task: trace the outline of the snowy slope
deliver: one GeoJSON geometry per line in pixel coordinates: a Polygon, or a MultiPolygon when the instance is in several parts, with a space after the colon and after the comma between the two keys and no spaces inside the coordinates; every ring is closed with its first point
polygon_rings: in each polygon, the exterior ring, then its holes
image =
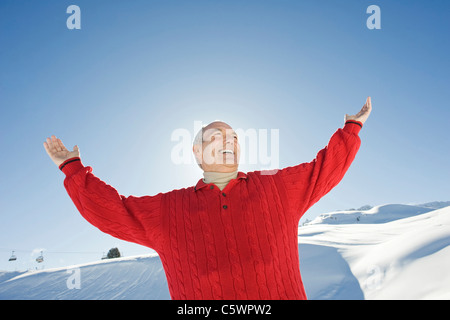
{"type": "Polygon", "coordinates": [[[442,207],[450,206],[450,203],[446,202],[436,202],[420,205],[414,205],[392,204],[377,206],[367,210],[354,210],[338,211],[320,215],[316,219],[306,224],[347,224],[360,223],[364,224],[383,223],[388,222],[429,212],[442,207]]]}
{"type": "Polygon", "coordinates": [[[51,300],[56,299],[61,300],[68,299],[72,300],[141,299],[170,299],[169,293],[162,265],[158,256],[153,254],[142,256],[105,260],[89,264],[78,265],[62,268],[31,272],[27,272],[12,278],[0,284],[0,299],[28,299],[51,300]],[[79,278],[75,279],[78,275],[74,272],[78,272],[79,278]],[[79,288],[75,287],[79,282],[79,288]]]}
{"type": "MultiPolygon", "coordinates": [[[[346,219],[332,219],[334,224],[315,223],[299,228],[300,257],[302,246],[313,246],[313,250],[327,248],[333,249],[334,257],[319,257],[315,264],[324,267],[325,263],[330,265],[331,272],[334,276],[334,283],[328,282],[326,286],[318,285],[317,281],[304,276],[306,290],[315,298],[326,298],[331,294],[330,289],[335,288],[342,291],[353,280],[357,280],[360,292],[354,287],[354,292],[362,293],[365,299],[450,299],[450,207],[430,211],[426,213],[418,214],[416,208],[412,205],[410,217],[399,219],[398,214],[406,216],[405,207],[398,205],[387,205],[374,208],[374,215],[380,216],[368,218],[379,223],[364,224],[357,222],[350,224],[346,224],[346,219]],[[340,271],[333,269],[345,260],[347,269],[341,267],[340,271]],[[335,224],[338,220],[342,220],[344,224],[335,224]],[[391,212],[389,208],[398,209],[391,212]]],[[[331,298],[347,298],[343,293],[339,293],[331,298]]],[[[305,261],[307,269],[310,262],[305,261]]]]}
{"type": "MultiPolygon", "coordinates": [[[[368,210],[331,213],[299,229],[299,245],[301,272],[309,299],[450,299],[450,207],[434,210],[434,207],[395,205],[381,205],[368,210]]],[[[115,259],[64,268],[24,273],[0,273],[0,299],[170,299],[163,269],[158,256],[154,255],[115,259]],[[78,281],[81,287],[69,289],[78,281]],[[77,269],[79,278],[74,280],[77,269]]]]}

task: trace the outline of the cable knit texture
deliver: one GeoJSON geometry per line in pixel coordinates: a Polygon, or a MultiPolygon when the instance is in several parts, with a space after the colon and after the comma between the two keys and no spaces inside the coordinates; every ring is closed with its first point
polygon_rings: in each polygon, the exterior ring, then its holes
{"type": "Polygon", "coordinates": [[[241,172],[221,190],[215,184],[206,184],[201,178],[195,186],[152,196],[136,197],[119,195],[116,190],[93,175],[91,167],[86,167],[79,161],[72,161],[61,165],[66,177],[64,182],[67,192],[84,218],[102,231],[118,238],[152,248],[158,252],[164,267],[172,299],[307,299],[300,274],[297,229],[300,218],[311,206],[340,182],[353,160],[360,146],[359,131],[360,125],[348,122],[343,129],[338,129],[327,146],[319,152],[313,161],[280,170],[250,172],[246,174],[241,172]]]}

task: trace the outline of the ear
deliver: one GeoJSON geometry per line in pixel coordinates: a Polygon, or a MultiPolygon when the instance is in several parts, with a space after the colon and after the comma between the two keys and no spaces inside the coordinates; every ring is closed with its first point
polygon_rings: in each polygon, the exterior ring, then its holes
{"type": "Polygon", "coordinates": [[[193,145],[193,151],[194,155],[195,155],[197,156],[200,152],[200,146],[198,145],[193,145]]]}
{"type": "Polygon", "coordinates": [[[193,145],[193,152],[196,160],[199,166],[202,161],[202,146],[200,145],[193,145]]]}

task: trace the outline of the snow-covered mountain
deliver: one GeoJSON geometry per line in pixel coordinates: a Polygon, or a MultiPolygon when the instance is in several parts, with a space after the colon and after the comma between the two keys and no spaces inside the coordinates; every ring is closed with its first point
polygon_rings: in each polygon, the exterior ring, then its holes
{"type": "Polygon", "coordinates": [[[417,205],[390,204],[373,207],[367,206],[357,209],[352,209],[322,214],[312,221],[305,224],[347,224],[360,223],[365,224],[384,223],[429,212],[438,209],[450,206],[450,202],[431,202],[428,203],[417,205]]]}
{"type": "Polygon", "coordinates": [[[450,206],[434,210],[424,210],[422,206],[384,205],[375,207],[364,212],[338,212],[320,217],[306,226],[299,228],[299,247],[305,286],[310,297],[322,299],[332,298],[397,299],[450,299],[450,206]],[[329,279],[314,279],[326,274],[329,279]]]}
{"type": "MultiPolygon", "coordinates": [[[[322,215],[313,221],[299,228],[299,246],[301,270],[308,299],[450,299],[450,207],[447,202],[423,205],[407,205],[389,204],[368,209],[341,211],[322,215]]],[[[140,256],[115,259],[63,268],[21,273],[17,272],[0,272],[0,299],[170,299],[162,265],[157,255],[140,256]]]]}

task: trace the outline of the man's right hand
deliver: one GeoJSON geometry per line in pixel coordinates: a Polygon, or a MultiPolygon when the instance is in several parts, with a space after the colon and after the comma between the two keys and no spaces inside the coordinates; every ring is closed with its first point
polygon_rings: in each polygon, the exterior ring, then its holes
{"type": "Polygon", "coordinates": [[[58,167],[65,161],[72,158],[76,157],[80,157],[80,152],[78,146],[74,146],[73,151],[69,151],[64,145],[60,139],[52,135],[51,138],[47,138],[44,143],[44,147],[47,153],[51,159],[58,167]]]}

